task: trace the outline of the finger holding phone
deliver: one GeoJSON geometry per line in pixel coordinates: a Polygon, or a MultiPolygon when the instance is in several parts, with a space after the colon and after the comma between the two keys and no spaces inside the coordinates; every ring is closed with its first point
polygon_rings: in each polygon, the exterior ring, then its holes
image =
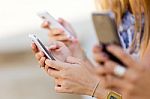
{"type": "Polygon", "coordinates": [[[133,58],[122,50],[120,47],[113,45],[109,46],[106,48],[117,57],[125,64],[127,68],[126,68],[124,73],[120,76],[116,75],[116,70],[118,67],[119,66],[118,63],[115,62],[110,60],[108,61],[106,61],[105,68],[107,71],[113,75],[115,75],[110,78],[111,80],[111,85],[109,86],[115,87],[121,89],[121,92],[123,96],[123,99],[149,99],[150,95],[149,93],[150,87],[148,86],[150,82],[149,76],[150,74],[149,66],[146,65],[149,65],[142,62],[143,61],[138,61],[133,58]]]}
{"type": "Polygon", "coordinates": [[[48,30],[48,34],[50,39],[62,42],[72,51],[74,57],[75,57],[85,60],[86,58],[86,56],[81,46],[80,45],[79,41],[77,39],[76,34],[71,25],[66,21],[65,20],[60,18],[59,20],[58,18],[58,21],[47,12],[40,12],[42,13],[38,13],[38,16],[43,19],[44,22],[42,23],[42,27],[48,30]]]}
{"type": "Polygon", "coordinates": [[[96,32],[96,34],[98,38],[100,45],[99,43],[99,47],[100,48],[96,47],[95,46],[93,50],[94,55],[95,59],[98,63],[100,63],[104,64],[106,62],[104,61],[108,59],[108,58],[123,65],[123,64],[119,59],[109,52],[107,51],[106,47],[111,44],[115,44],[121,47],[122,47],[122,42],[120,40],[117,28],[117,26],[114,19],[111,14],[113,13],[111,12],[107,12],[103,13],[93,13],[92,16],[93,22],[96,32]],[[94,50],[98,50],[96,51],[94,51],[94,50]],[[97,54],[99,55],[96,55],[97,54]]]}
{"type": "Polygon", "coordinates": [[[68,56],[72,56],[72,54],[70,50],[61,42],[55,41],[54,40],[49,48],[48,48],[44,46],[44,45],[39,38],[37,38],[34,34],[30,34],[29,36],[32,40],[33,41],[32,45],[32,49],[34,53],[36,58],[39,62],[42,67],[44,67],[44,63],[46,59],[55,60],[65,61],[68,56]]]}

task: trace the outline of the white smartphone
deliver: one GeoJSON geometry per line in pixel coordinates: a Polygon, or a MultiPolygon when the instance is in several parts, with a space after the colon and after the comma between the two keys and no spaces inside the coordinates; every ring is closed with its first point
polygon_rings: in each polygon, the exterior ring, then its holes
{"type": "Polygon", "coordinates": [[[34,42],[41,51],[45,54],[46,58],[50,59],[51,60],[55,60],[55,59],[52,54],[52,52],[51,54],[48,50],[40,40],[41,39],[37,38],[37,36],[33,34],[29,34],[29,38],[34,42]]]}
{"type": "Polygon", "coordinates": [[[74,38],[69,31],[62,26],[56,19],[47,12],[42,12],[38,13],[38,16],[42,19],[44,20],[42,21],[46,21],[49,22],[52,26],[56,28],[61,29],[67,34],[68,38],[72,38],[73,39],[74,38]]]}

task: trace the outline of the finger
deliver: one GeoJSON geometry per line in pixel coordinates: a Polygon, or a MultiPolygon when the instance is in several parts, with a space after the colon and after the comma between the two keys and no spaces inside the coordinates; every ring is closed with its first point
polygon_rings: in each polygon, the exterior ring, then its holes
{"type": "Polygon", "coordinates": [[[53,68],[57,70],[61,70],[67,67],[69,65],[65,63],[60,61],[55,61],[46,59],[45,63],[48,67],[53,68]]]}
{"type": "Polygon", "coordinates": [[[51,38],[55,39],[53,40],[62,41],[70,41],[70,39],[65,35],[58,35],[56,36],[52,36],[51,38]]]}
{"type": "Polygon", "coordinates": [[[68,91],[66,90],[61,86],[62,87],[58,86],[55,86],[55,91],[58,93],[66,93],[68,91]]]}
{"type": "Polygon", "coordinates": [[[41,57],[40,61],[39,62],[40,66],[43,67],[45,66],[45,62],[46,58],[45,57],[41,57]]]}
{"type": "Polygon", "coordinates": [[[36,53],[39,51],[35,43],[32,43],[31,46],[33,52],[36,53]]]}
{"type": "Polygon", "coordinates": [[[52,45],[49,47],[49,51],[58,49],[60,47],[57,45],[52,45]]]}
{"type": "Polygon", "coordinates": [[[111,76],[107,76],[106,80],[107,78],[107,86],[110,87],[114,87],[118,89],[125,90],[123,89],[127,89],[132,86],[131,85],[131,84],[125,80],[117,78],[118,77],[113,76],[109,75],[111,76]]]}
{"type": "Polygon", "coordinates": [[[113,54],[118,58],[128,67],[132,67],[137,68],[135,67],[140,67],[136,61],[130,56],[126,53],[119,47],[114,45],[111,45],[107,47],[107,50],[113,54]]]}
{"type": "Polygon", "coordinates": [[[93,48],[93,52],[95,53],[102,52],[102,47],[99,45],[95,45],[93,48]]]}
{"type": "MultiPolygon", "coordinates": [[[[137,72],[131,69],[126,69],[128,70],[124,73],[123,78],[124,78],[129,81],[131,82],[135,82],[138,78],[138,76],[137,72]]],[[[105,65],[105,69],[107,72],[108,73],[114,74],[115,75],[114,71],[117,65],[116,63],[109,61],[110,62],[106,62],[105,65]]]]}
{"type": "Polygon", "coordinates": [[[51,24],[47,21],[44,21],[41,26],[41,27],[46,29],[51,30],[50,25],[51,24]]]}
{"type": "Polygon", "coordinates": [[[39,52],[36,54],[35,55],[36,59],[39,60],[42,58],[40,57],[44,57],[44,53],[40,51],[41,52],[39,52]]]}
{"type": "MultiPolygon", "coordinates": [[[[61,75],[58,70],[56,70],[49,68],[48,71],[49,76],[51,76],[55,78],[61,78],[61,75]]],[[[47,64],[46,67],[49,67],[47,64]]]]}
{"type": "Polygon", "coordinates": [[[65,34],[63,30],[55,28],[51,29],[51,31],[49,33],[50,36],[60,35],[65,34]]]}
{"type": "Polygon", "coordinates": [[[73,57],[67,57],[66,60],[67,63],[76,64],[81,64],[83,62],[81,60],[73,57]]]}
{"type": "Polygon", "coordinates": [[[59,78],[60,79],[56,78],[55,80],[55,84],[59,87],[61,87],[61,79],[59,78]]]}
{"type": "Polygon", "coordinates": [[[47,74],[48,72],[49,67],[47,65],[46,66],[44,62],[45,67],[44,65],[45,68],[44,69],[47,74]]]}
{"type": "Polygon", "coordinates": [[[94,53],[93,52],[95,61],[99,63],[104,62],[109,59],[108,58],[108,57],[105,53],[101,52],[102,53],[94,53]]]}
{"type": "Polygon", "coordinates": [[[104,67],[100,66],[95,68],[97,74],[98,73],[99,75],[103,75],[106,74],[106,71],[104,67]]]}
{"type": "Polygon", "coordinates": [[[58,42],[54,41],[56,42],[51,42],[51,46],[49,48],[50,52],[52,50],[55,50],[65,46],[66,45],[62,42],[56,41],[58,42]]]}

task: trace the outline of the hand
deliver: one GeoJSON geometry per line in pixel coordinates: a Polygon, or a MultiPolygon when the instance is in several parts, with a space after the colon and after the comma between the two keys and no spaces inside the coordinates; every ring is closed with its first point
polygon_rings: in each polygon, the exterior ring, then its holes
{"type": "MultiPolygon", "coordinates": [[[[68,56],[72,56],[72,54],[68,48],[61,42],[55,42],[57,41],[53,42],[53,45],[52,43],[49,49],[49,50],[52,54],[56,60],[65,61],[68,56]]],[[[44,63],[46,59],[44,56],[45,56],[43,52],[39,50],[35,44],[33,42],[32,47],[32,49],[35,54],[36,59],[37,59],[42,67],[44,67],[44,63]]]]}
{"type": "Polygon", "coordinates": [[[46,22],[45,21],[42,25],[42,27],[48,30],[49,31],[48,34],[50,39],[53,40],[59,41],[64,43],[72,52],[74,57],[82,59],[86,59],[86,56],[79,43],[77,39],[76,38],[75,32],[74,31],[69,23],[62,19],[59,19],[58,22],[68,30],[74,38],[75,39],[68,38],[68,37],[63,30],[55,28],[51,28],[50,23],[46,22]]]}
{"type": "MultiPolygon", "coordinates": [[[[111,77],[111,86],[121,89],[122,90],[120,90],[123,96],[123,99],[149,99],[150,95],[150,87],[148,86],[150,83],[149,74],[150,76],[150,71],[147,67],[148,64],[145,64],[142,62],[134,60],[132,57],[127,54],[120,48],[116,46],[110,46],[109,45],[108,50],[122,61],[127,67],[127,69],[123,77],[121,78],[120,78],[116,76],[111,77]]],[[[117,64],[117,63],[114,62],[110,60],[106,62],[105,66],[108,72],[114,75],[114,70],[117,64]]]]}
{"type": "MultiPolygon", "coordinates": [[[[50,23],[46,21],[42,23],[42,27],[46,29],[48,29],[49,33],[48,31],[48,34],[51,40],[52,39],[57,40],[63,42],[67,45],[71,43],[72,42],[70,38],[68,38],[68,37],[63,30],[56,28],[51,28],[51,23],[50,23]]],[[[75,32],[70,24],[64,20],[60,18],[59,20],[58,18],[58,22],[66,29],[70,32],[72,36],[76,38],[76,36],[75,32]]]]}
{"type": "Polygon", "coordinates": [[[45,66],[49,75],[55,78],[55,82],[56,84],[55,88],[56,92],[63,93],[79,94],[84,95],[92,95],[94,89],[97,83],[100,81],[100,84],[96,91],[95,96],[101,99],[107,98],[106,97],[107,95],[109,90],[103,88],[107,86],[106,79],[102,76],[98,76],[94,73],[88,70],[85,65],[89,65],[85,63],[87,62],[82,61],[82,60],[71,57],[68,57],[66,60],[66,62],[57,61],[47,60],[45,62],[45,66]],[[55,70],[53,69],[50,68],[55,68],[55,70]]]}
{"type": "Polygon", "coordinates": [[[98,64],[103,65],[104,64],[107,59],[108,61],[108,56],[102,51],[102,47],[99,45],[95,45],[93,49],[93,55],[95,60],[98,64]]]}

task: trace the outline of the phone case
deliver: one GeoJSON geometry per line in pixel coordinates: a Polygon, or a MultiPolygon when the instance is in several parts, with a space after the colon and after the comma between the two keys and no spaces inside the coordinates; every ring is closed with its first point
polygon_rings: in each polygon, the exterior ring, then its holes
{"type": "Polygon", "coordinates": [[[120,46],[121,46],[121,44],[117,30],[117,27],[115,23],[114,19],[112,19],[109,15],[109,13],[93,13],[92,18],[93,18],[93,22],[95,27],[96,33],[100,43],[103,48],[103,51],[108,54],[109,58],[114,61],[122,65],[124,64],[119,60],[119,59],[109,52],[107,51],[106,47],[110,44],[116,44],[120,46]]]}

